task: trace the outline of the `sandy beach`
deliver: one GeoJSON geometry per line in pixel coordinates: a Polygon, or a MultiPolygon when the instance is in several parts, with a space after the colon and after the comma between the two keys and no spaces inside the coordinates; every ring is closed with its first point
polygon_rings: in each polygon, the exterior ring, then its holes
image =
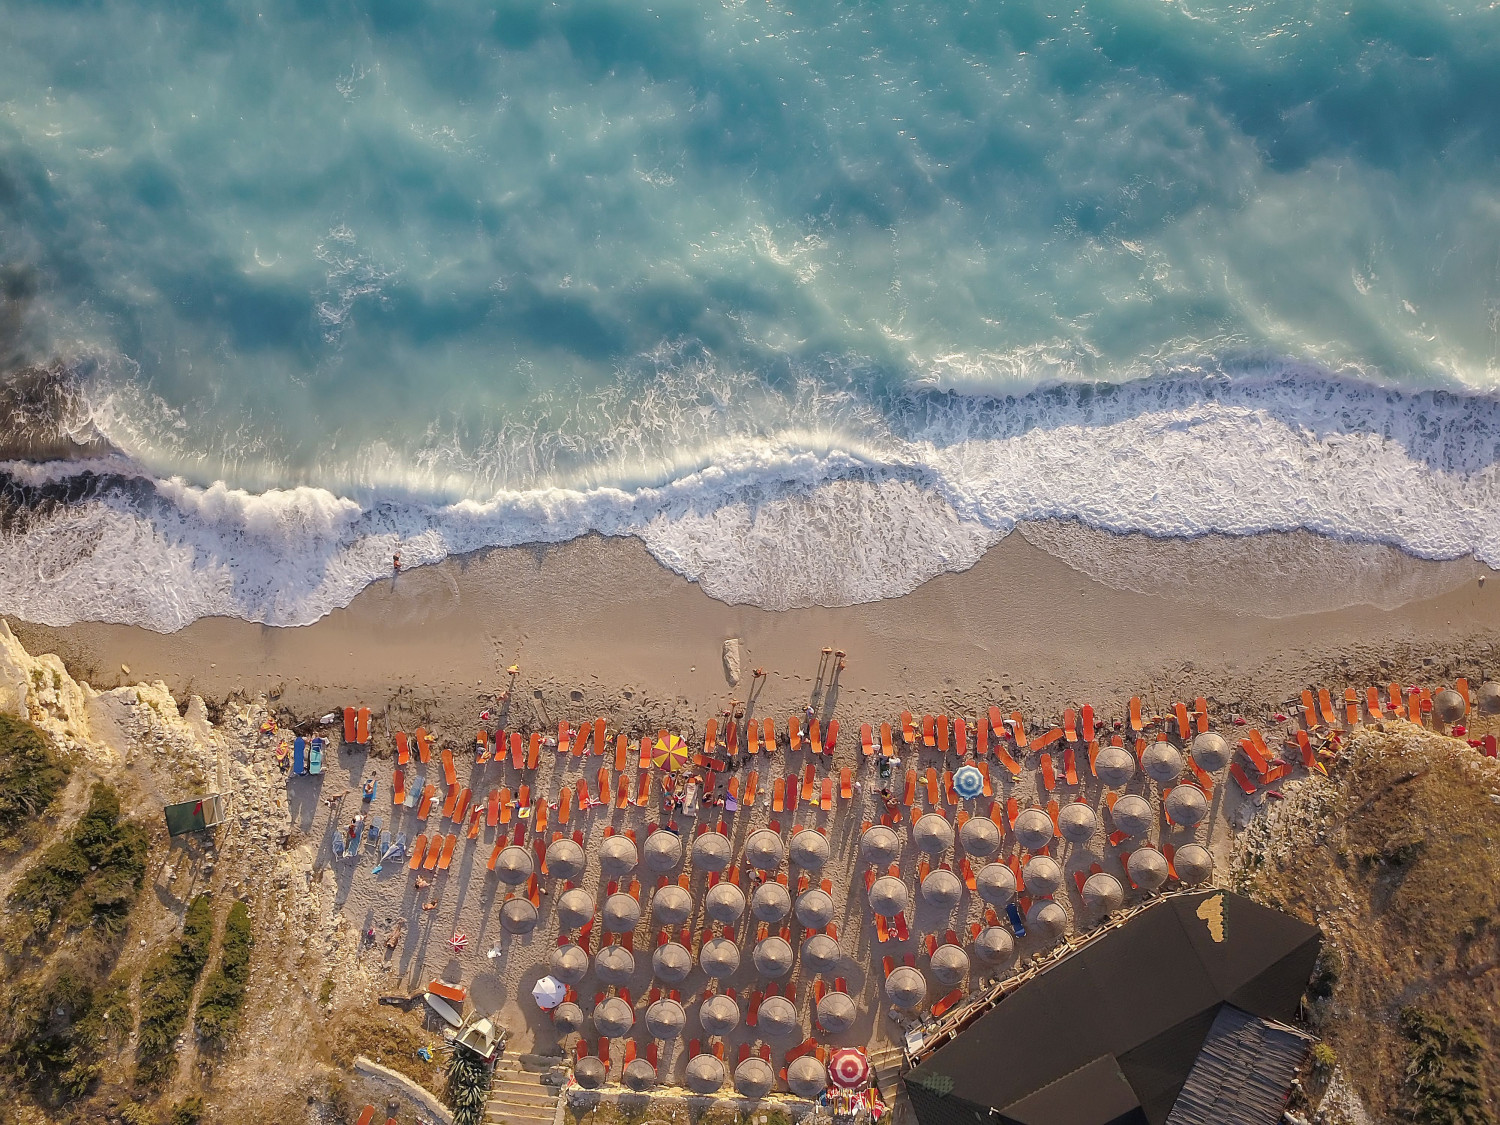
{"type": "MultiPolygon", "coordinates": [[[[233,748],[241,847],[286,871],[304,872],[321,910],[328,972],[341,981],[342,1010],[420,989],[435,975],[466,984],[475,1009],[495,1013],[515,1031],[514,1049],[549,1052],[568,1045],[529,997],[559,939],[572,934],[545,898],[531,933],[504,934],[497,907],[526,887],[500,884],[485,862],[512,829],[480,826],[472,838],[435,808],[426,822],[391,802],[393,732],[424,725],[458,760],[458,785],[482,795],[510,779],[508,765],[471,762],[477,727],[554,731],[560,718],[577,726],[599,717],[633,739],[669,727],[701,745],[705,723],[736,701],[781,731],[807,707],[842,726],[835,757],[815,766],[820,780],[850,766],[861,788],[826,811],[804,801],[782,817],[769,810],[772,778],[801,774],[805,753],[759,757],[760,801],[723,821],[736,858],[755,829],[824,831],[832,859],[822,872],[783,868],[793,896],[826,878],[842,960],[821,982],[842,981],[857,1002],[854,1025],[819,1041],[893,1050],[900,1026],[884,1018],[882,957],[910,951],[876,943],[861,882],[860,826],[880,816],[878,780],[859,752],[859,723],[891,721],[903,710],[973,716],[992,705],[1022,710],[1033,732],[1058,723],[1063,707],[1092,702],[1108,731],[1132,695],[1143,696],[1149,721],[1177,700],[1205,696],[1216,727],[1244,718],[1274,740],[1304,687],[1485,679],[1500,662],[1500,608],[1485,569],[1470,563],[1423,563],[1387,549],[1343,545],[1303,535],[1165,543],[1046,524],[1006,539],[969,571],[936,579],[901,599],[852,607],[771,612],[722,604],[656,564],[635,541],[589,538],[557,547],[492,551],[401,574],[311,627],[284,629],[205,619],[172,636],[99,623],[56,629],[14,622],[16,635],[32,653],[57,652],[73,676],[102,691],[159,681],[180,704],[201,695],[233,748]],[[369,845],[357,862],[335,859],[329,841],[357,811],[395,831],[458,837],[452,870],[416,877],[398,860],[375,875],[369,845]],[[323,777],[285,777],[258,726],[263,701],[283,730],[339,736],[317,717],[353,704],[373,710],[371,748],[331,750],[323,777]],[[371,929],[383,938],[402,917],[407,931],[394,952],[351,939],[371,929]],[[357,789],[364,778],[378,779],[377,800],[361,809],[357,789]],[[741,679],[731,685],[725,643],[737,646],[741,679]],[[457,931],[471,939],[457,954],[447,941],[457,931]],[[842,671],[821,649],[847,652],[842,671]],[[323,798],[348,793],[334,810],[323,798]]],[[[554,802],[548,833],[576,834],[592,852],[609,831],[645,838],[664,819],[656,799],[624,809],[597,806],[560,825],[556,797],[614,757],[577,759],[548,753],[531,783],[554,802]]],[[[1139,774],[1128,786],[1150,803],[1158,846],[1205,843],[1226,867],[1234,831],[1254,810],[1221,770],[1211,791],[1209,816],[1195,828],[1174,827],[1161,816],[1162,788],[1139,774]]],[[[1070,931],[1089,928],[1071,883],[1113,860],[1100,782],[1088,776],[1073,796],[1099,809],[1095,838],[1054,848],[1065,875],[1070,931]]],[[[661,932],[649,903],[659,875],[640,868],[634,966],[620,981],[640,1016],[654,982],[649,953],[661,932]]],[[[947,907],[914,894],[913,934],[957,933],[966,945],[987,916],[977,897],[947,907]]],[[[751,955],[759,938],[788,932],[795,950],[809,931],[746,916],[737,933],[742,965],[719,985],[747,998],[765,987],[751,955]]],[[[1033,755],[1019,778],[995,777],[995,801],[1042,808],[1050,801],[1033,755]]],[[[693,952],[716,932],[702,905],[714,878],[690,860],[684,868],[695,907],[686,927],[693,952]]],[[[812,1031],[815,975],[800,965],[790,977],[804,1031],[812,1031]]],[[[611,894],[610,880],[590,861],[577,882],[598,905],[611,894]]],[[[436,757],[405,772],[407,789],[444,780],[436,757]]],[[[682,987],[692,1029],[706,978],[696,969],[682,987]]],[[[661,1053],[662,1080],[682,1080],[682,1042],[661,1053]]],[[[903,830],[899,869],[917,874],[925,856],[903,830]]],[[[577,987],[585,1014],[608,989],[590,974],[577,987]]],[[[722,1038],[729,1053],[765,1040],[744,1026],[722,1038]]],[[[1051,946],[1034,936],[1017,943],[1016,963],[1051,946]]],[[[722,820],[713,809],[680,826],[687,835],[722,820]]],[[[554,902],[566,885],[542,878],[554,902]]],[[[972,966],[969,988],[990,970],[972,966]]]]}
{"type": "Polygon", "coordinates": [[[378,583],[312,626],[286,629],[208,618],[170,635],[103,623],[56,628],[11,622],[28,650],[57,652],[77,675],[97,687],[160,679],[178,698],[269,695],[288,715],[305,719],[354,702],[370,706],[389,731],[425,722],[436,734],[468,739],[479,711],[510,685],[505,668],[520,665],[504,726],[579,721],[607,712],[626,731],[667,724],[697,732],[732,699],[749,697],[751,669],[767,669],[754,704],[781,718],[810,704],[854,722],[907,709],[964,711],[1009,702],[1046,715],[1085,698],[1112,707],[1133,694],[1201,695],[1248,713],[1284,701],[1335,668],[1353,682],[1423,674],[1428,680],[1500,665],[1500,588],[1475,561],[1423,562],[1390,548],[1346,544],[1302,534],[1185,541],[1113,536],[1072,525],[1040,525],[1004,539],[968,571],[937,577],[904,597],[870,604],[773,612],[717,602],[652,559],[636,540],[589,537],[564,544],[479,552],[378,583]],[[820,650],[828,646],[850,653],[837,685],[816,684],[820,650]],[[726,680],[721,651],[729,638],[739,640],[744,681],[733,688],[726,680]]]}

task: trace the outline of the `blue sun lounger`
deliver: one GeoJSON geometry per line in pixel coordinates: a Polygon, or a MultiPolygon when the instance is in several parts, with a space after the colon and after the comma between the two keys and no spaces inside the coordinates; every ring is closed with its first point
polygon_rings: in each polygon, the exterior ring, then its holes
{"type": "Polygon", "coordinates": [[[304,737],[299,736],[294,739],[293,748],[293,759],[292,772],[296,775],[303,775],[307,772],[305,760],[306,744],[304,737]]]}
{"type": "Polygon", "coordinates": [[[323,771],[323,756],[325,741],[320,737],[315,737],[310,741],[308,770],[309,774],[318,775],[323,771]]]}

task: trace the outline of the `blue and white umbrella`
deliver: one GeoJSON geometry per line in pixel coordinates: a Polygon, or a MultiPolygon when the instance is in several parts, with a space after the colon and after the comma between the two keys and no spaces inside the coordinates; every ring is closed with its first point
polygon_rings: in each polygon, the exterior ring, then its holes
{"type": "Polygon", "coordinates": [[[953,775],[953,786],[956,793],[963,799],[971,799],[980,795],[983,790],[983,777],[980,771],[972,765],[967,765],[958,769],[953,775]]]}

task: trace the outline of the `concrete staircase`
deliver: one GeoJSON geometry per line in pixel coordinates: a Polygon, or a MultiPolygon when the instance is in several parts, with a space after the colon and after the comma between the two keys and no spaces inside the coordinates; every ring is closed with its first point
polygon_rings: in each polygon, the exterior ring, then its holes
{"type": "Polygon", "coordinates": [[[899,1045],[885,1044],[868,1052],[875,1075],[875,1085],[882,1099],[891,1111],[891,1125],[910,1125],[915,1119],[900,1076],[904,1062],[904,1053],[899,1045]]]}
{"type": "Polygon", "coordinates": [[[502,1056],[496,1066],[484,1117],[486,1125],[553,1125],[559,1090],[555,1087],[540,1082],[541,1074],[523,1070],[515,1057],[502,1056]]]}

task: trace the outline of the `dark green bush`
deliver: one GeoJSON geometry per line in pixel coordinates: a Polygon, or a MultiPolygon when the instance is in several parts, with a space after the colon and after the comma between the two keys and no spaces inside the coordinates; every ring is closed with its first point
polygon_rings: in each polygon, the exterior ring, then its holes
{"type": "Polygon", "coordinates": [[[170,1075],[175,1059],[175,1041],[186,1025],[193,989],[207,960],[212,933],[212,902],[206,895],[200,895],[190,903],[184,920],[183,933],[178,942],[158,952],[147,965],[141,984],[140,1021],[137,1052],[138,1076],[144,1082],[153,1083],[170,1075]]]}
{"type": "Polygon", "coordinates": [[[59,921],[71,929],[98,926],[100,937],[108,941],[122,934],[129,909],[143,881],[149,837],[142,824],[121,816],[118,794],[105,785],[94,786],[88,808],[69,836],[48,848],[15,885],[6,901],[13,912],[8,945],[15,954],[47,937],[59,921]]]}
{"type": "Polygon", "coordinates": [[[248,904],[237,902],[231,907],[226,923],[219,965],[206,979],[196,1015],[196,1025],[199,1036],[206,1042],[218,1046],[226,1044],[236,1029],[248,986],[252,941],[251,919],[248,904]]]}
{"type": "Polygon", "coordinates": [[[124,988],[100,981],[101,967],[66,955],[41,980],[15,985],[8,991],[4,1033],[4,1067],[6,1075],[26,1086],[43,1104],[59,1104],[87,1094],[99,1076],[101,1059],[112,1029],[128,1030],[129,1014],[124,988]]]}
{"type": "Polygon", "coordinates": [[[71,768],[52,748],[45,737],[33,725],[0,713],[0,849],[15,850],[37,835],[39,820],[66,784],[71,768]]]}
{"type": "Polygon", "coordinates": [[[1400,1014],[1400,1030],[1413,1045],[1406,1070],[1406,1089],[1411,1102],[1412,1120],[1421,1125],[1493,1125],[1494,1119],[1484,1087],[1483,1066],[1487,1048],[1483,1040],[1470,1028],[1459,1026],[1439,1015],[1413,1007],[1405,1007],[1400,1014]]]}

